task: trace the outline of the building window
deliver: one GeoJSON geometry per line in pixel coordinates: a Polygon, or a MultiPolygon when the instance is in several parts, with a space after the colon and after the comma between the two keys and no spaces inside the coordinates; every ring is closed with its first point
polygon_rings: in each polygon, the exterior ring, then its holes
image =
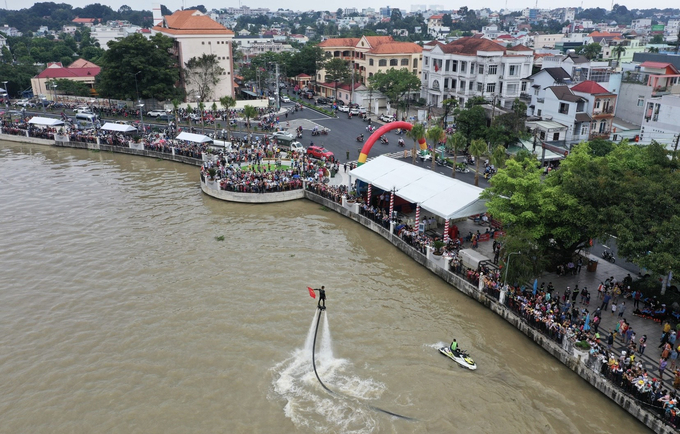
{"type": "Polygon", "coordinates": [[[457,60],[453,60],[451,64],[451,71],[453,72],[457,72],[458,61],[457,60]]]}
{"type": "Polygon", "coordinates": [[[466,89],[466,81],[462,80],[460,82],[460,89],[463,91],[467,90],[466,89]]]}
{"type": "Polygon", "coordinates": [[[467,63],[466,61],[461,61],[460,66],[460,72],[462,73],[466,73],[466,69],[467,63]]]}
{"type": "Polygon", "coordinates": [[[599,99],[595,101],[594,109],[595,107],[595,109],[599,109],[601,104],[601,99],[600,101],[599,99]]]}
{"type": "Polygon", "coordinates": [[[644,97],[639,97],[637,102],[637,106],[640,107],[644,106],[644,97]]]}
{"type": "Polygon", "coordinates": [[[569,110],[569,105],[566,103],[560,103],[559,110],[558,110],[560,114],[568,114],[569,110]]]}
{"type": "Polygon", "coordinates": [[[457,82],[456,79],[451,79],[451,89],[454,90],[456,89],[457,82]]]}
{"type": "Polygon", "coordinates": [[[509,76],[515,76],[519,74],[519,66],[517,65],[510,65],[509,68],[509,76]]]}
{"type": "Polygon", "coordinates": [[[374,64],[374,59],[370,58],[372,59],[369,59],[369,66],[373,66],[374,64]]]}
{"type": "Polygon", "coordinates": [[[483,83],[479,82],[477,82],[477,90],[478,92],[482,92],[483,90],[483,83]]]}
{"type": "Polygon", "coordinates": [[[373,73],[369,73],[369,78],[373,76],[373,73]]]}
{"type": "Polygon", "coordinates": [[[450,71],[450,65],[451,61],[447,59],[445,63],[445,71],[450,71]]]}
{"type": "Polygon", "coordinates": [[[543,110],[539,109],[537,111],[537,116],[541,116],[542,111],[543,110]]]}
{"type": "Polygon", "coordinates": [[[560,133],[558,132],[554,133],[553,134],[553,139],[551,140],[555,141],[559,141],[560,137],[560,133]]]}
{"type": "Polygon", "coordinates": [[[390,66],[398,66],[398,59],[390,59],[390,66]]]}
{"type": "Polygon", "coordinates": [[[469,83],[469,90],[472,91],[473,89],[474,83],[475,82],[471,81],[469,83]]]}
{"type": "Polygon", "coordinates": [[[539,95],[539,88],[535,88],[534,91],[534,95],[537,96],[539,95]]]}
{"type": "Polygon", "coordinates": [[[409,63],[409,59],[405,58],[403,59],[401,59],[401,66],[407,66],[408,68],[409,63]]]}
{"type": "Polygon", "coordinates": [[[497,65],[489,65],[488,70],[488,74],[491,75],[496,75],[497,73],[497,65]]]}
{"type": "Polygon", "coordinates": [[[480,74],[484,74],[484,65],[478,65],[478,73],[480,74]]]}
{"type": "Polygon", "coordinates": [[[527,83],[529,83],[525,81],[523,82],[522,82],[521,86],[521,90],[522,92],[526,92],[527,88],[527,83]]]}
{"type": "Polygon", "coordinates": [[[385,59],[380,59],[379,61],[379,65],[377,66],[382,67],[387,66],[387,60],[385,59]]]}
{"type": "Polygon", "coordinates": [[[418,67],[418,59],[414,59],[413,62],[413,67],[416,68],[418,67]]]}
{"type": "Polygon", "coordinates": [[[496,83],[488,83],[486,87],[486,91],[487,93],[491,93],[495,92],[496,83]]]}
{"type": "Polygon", "coordinates": [[[202,41],[202,45],[205,45],[205,41],[202,41]]]}
{"type": "Polygon", "coordinates": [[[583,123],[581,126],[581,134],[579,135],[583,136],[588,134],[588,123],[583,123]]]}
{"type": "Polygon", "coordinates": [[[424,66],[428,66],[429,62],[428,64],[429,60],[429,57],[425,56],[427,57],[424,57],[424,66]]]}
{"type": "Polygon", "coordinates": [[[506,89],[507,95],[511,96],[515,96],[517,93],[517,84],[515,83],[511,84],[508,84],[506,89]]]}

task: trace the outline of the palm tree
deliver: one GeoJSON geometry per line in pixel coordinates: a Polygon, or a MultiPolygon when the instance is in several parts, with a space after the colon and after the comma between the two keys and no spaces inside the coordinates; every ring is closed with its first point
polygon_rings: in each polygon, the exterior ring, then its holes
{"type": "Polygon", "coordinates": [[[181,102],[177,99],[173,99],[172,101],[174,117],[175,119],[175,125],[177,126],[178,124],[177,111],[179,107],[180,103],[181,102]]]}
{"type": "Polygon", "coordinates": [[[486,142],[482,139],[476,139],[471,142],[469,150],[470,154],[475,157],[475,172],[474,185],[479,187],[479,166],[481,157],[485,155],[489,151],[486,142]]]}
{"type": "Polygon", "coordinates": [[[453,162],[452,177],[455,178],[456,174],[457,157],[458,151],[464,150],[467,144],[467,140],[461,132],[457,132],[452,135],[447,137],[446,146],[447,151],[452,152],[454,157],[453,162]]]}
{"type": "Polygon", "coordinates": [[[417,123],[413,125],[411,130],[407,132],[406,136],[414,140],[414,146],[412,158],[413,163],[415,163],[418,150],[418,142],[425,137],[425,128],[421,123],[417,123]]]}
{"type": "Polygon", "coordinates": [[[612,47],[611,53],[612,55],[616,55],[617,61],[617,68],[620,64],[620,59],[622,55],[626,53],[626,49],[623,45],[618,45],[613,48],[612,47]]]}
{"type": "Polygon", "coordinates": [[[246,119],[246,123],[248,134],[248,143],[250,143],[250,120],[251,118],[255,118],[258,114],[258,110],[253,106],[249,105],[245,105],[244,108],[243,114],[246,119]]]}
{"type": "Polygon", "coordinates": [[[200,112],[201,121],[202,125],[202,133],[205,134],[205,132],[204,115],[205,105],[201,100],[198,104],[198,109],[200,112]]]}
{"type": "Polygon", "coordinates": [[[234,97],[228,96],[224,96],[219,99],[221,105],[224,109],[226,113],[226,123],[227,135],[227,139],[229,139],[230,133],[230,108],[236,106],[236,101],[234,97]]]}
{"type": "Polygon", "coordinates": [[[437,125],[429,128],[426,133],[427,138],[432,141],[432,169],[436,168],[435,167],[436,155],[436,150],[439,143],[445,140],[445,134],[444,129],[437,125]]]}
{"type": "Polygon", "coordinates": [[[503,167],[507,159],[506,150],[505,146],[501,145],[498,145],[494,147],[490,157],[491,162],[496,167],[494,168],[499,169],[503,167]]]}
{"type": "Polygon", "coordinates": [[[215,114],[217,113],[218,107],[216,103],[214,101],[211,107],[212,115],[213,119],[214,133],[216,133],[218,122],[217,124],[217,119],[215,119],[215,114]]]}

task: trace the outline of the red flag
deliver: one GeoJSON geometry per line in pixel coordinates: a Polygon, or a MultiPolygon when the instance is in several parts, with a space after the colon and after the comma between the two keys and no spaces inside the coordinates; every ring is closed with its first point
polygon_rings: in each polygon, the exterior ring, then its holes
{"type": "Polygon", "coordinates": [[[315,298],[316,297],[316,293],[315,293],[314,289],[313,289],[310,287],[308,287],[309,293],[312,298],[315,298]]]}

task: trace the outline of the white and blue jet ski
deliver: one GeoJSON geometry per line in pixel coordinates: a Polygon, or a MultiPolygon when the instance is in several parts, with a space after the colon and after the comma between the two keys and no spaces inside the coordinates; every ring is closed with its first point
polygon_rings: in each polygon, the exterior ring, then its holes
{"type": "Polygon", "coordinates": [[[469,355],[466,351],[460,349],[452,352],[449,346],[438,349],[440,353],[451,359],[460,365],[471,370],[476,370],[477,367],[474,361],[469,355]]]}

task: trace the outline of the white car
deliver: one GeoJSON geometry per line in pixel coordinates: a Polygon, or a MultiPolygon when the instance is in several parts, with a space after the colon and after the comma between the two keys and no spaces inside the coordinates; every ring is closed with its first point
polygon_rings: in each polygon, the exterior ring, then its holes
{"type": "Polygon", "coordinates": [[[338,111],[346,113],[348,113],[350,110],[348,106],[339,106],[338,109],[338,111]]]}
{"type": "Polygon", "coordinates": [[[286,103],[290,103],[291,101],[289,97],[287,96],[282,96],[281,99],[282,102],[286,103]]]}
{"type": "Polygon", "coordinates": [[[360,112],[359,108],[351,108],[349,111],[349,113],[352,115],[357,116],[361,113],[360,112]]]}
{"type": "Polygon", "coordinates": [[[379,118],[380,120],[387,123],[392,122],[396,121],[395,120],[394,116],[387,114],[381,114],[379,118]]]}
{"type": "Polygon", "coordinates": [[[365,107],[361,106],[358,108],[359,114],[365,114],[367,113],[367,109],[365,107]]]}
{"type": "Polygon", "coordinates": [[[163,110],[152,110],[148,112],[147,111],[147,116],[152,117],[157,117],[165,114],[167,113],[163,110]]]}
{"type": "Polygon", "coordinates": [[[283,137],[288,139],[292,139],[294,138],[292,134],[286,131],[277,131],[272,134],[272,136],[275,138],[283,137]]]}

